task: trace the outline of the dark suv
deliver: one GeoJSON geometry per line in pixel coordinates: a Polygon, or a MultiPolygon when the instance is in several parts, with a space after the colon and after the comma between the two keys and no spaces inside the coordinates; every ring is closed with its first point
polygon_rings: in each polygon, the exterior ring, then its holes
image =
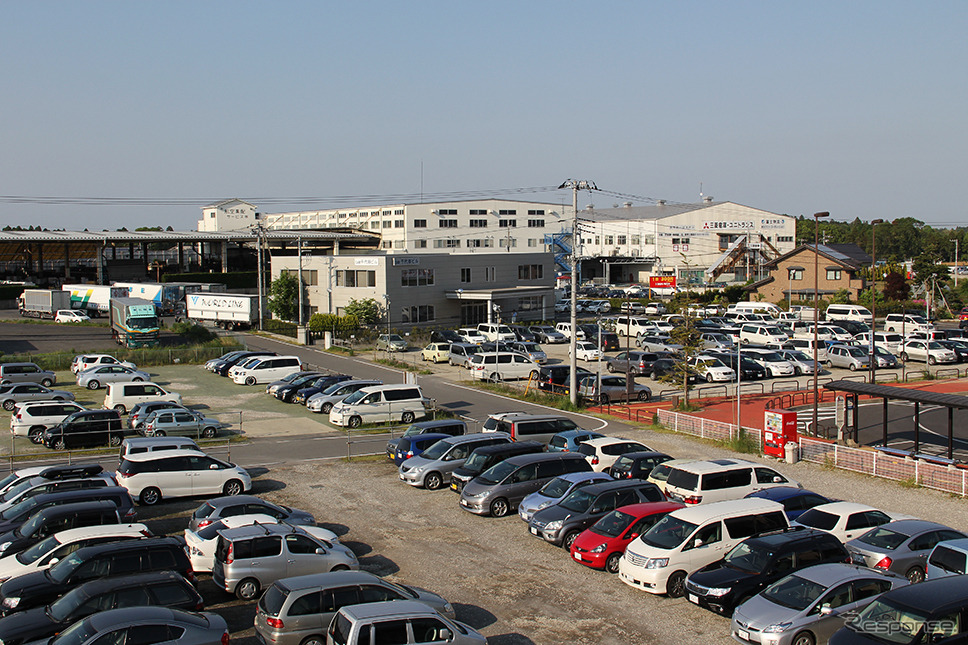
{"type": "Polygon", "coordinates": [[[43,443],[48,448],[58,450],[77,447],[120,446],[124,436],[124,430],[119,412],[112,409],[96,409],[76,412],[67,417],[63,422],[46,430],[43,435],[43,443]]]}
{"type": "MultiPolygon", "coordinates": [[[[560,394],[568,394],[569,388],[570,366],[566,364],[558,364],[554,365],[546,365],[539,368],[538,389],[552,392],[560,394]]],[[[590,371],[581,367],[577,367],[576,372],[578,382],[585,376],[593,374],[590,371]]]]}
{"type": "Polygon", "coordinates": [[[799,569],[818,564],[849,562],[850,557],[844,545],[832,534],[817,530],[795,527],[787,529],[756,535],[741,542],[728,552],[724,558],[690,574],[686,581],[686,594],[690,601],[719,614],[730,616],[735,608],[774,582],[799,569]]]}

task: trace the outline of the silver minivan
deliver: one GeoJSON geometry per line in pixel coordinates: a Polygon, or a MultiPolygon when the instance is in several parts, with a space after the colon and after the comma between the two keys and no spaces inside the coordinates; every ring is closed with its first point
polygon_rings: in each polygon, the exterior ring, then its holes
{"type": "Polygon", "coordinates": [[[442,439],[417,456],[405,460],[399,467],[399,478],[412,486],[435,490],[441,488],[445,482],[449,482],[451,473],[462,465],[472,452],[479,447],[512,442],[509,434],[502,432],[492,432],[461,435],[442,439]]]}
{"type": "Polygon", "coordinates": [[[335,614],[344,606],[378,602],[416,600],[451,619],[456,618],[453,606],[437,594],[418,588],[391,582],[365,571],[338,571],[280,579],[270,586],[258,602],[255,620],[255,629],[262,642],[277,645],[296,645],[321,641],[335,614]]]}
{"type": "Polygon", "coordinates": [[[211,577],[217,586],[245,600],[255,599],[262,590],[278,580],[296,575],[355,569],[359,569],[359,563],[354,553],[347,547],[315,536],[303,528],[282,523],[273,525],[258,524],[220,531],[211,577]]]}
{"type": "Polygon", "coordinates": [[[451,645],[486,645],[487,641],[485,637],[468,625],[442,616],[429,607],[417,601],[389,601],[345,606],[339,610],[327,630],[326,645],[367,645],[373,643],[424,644],[435,643],[447,643],[451,645]]]}

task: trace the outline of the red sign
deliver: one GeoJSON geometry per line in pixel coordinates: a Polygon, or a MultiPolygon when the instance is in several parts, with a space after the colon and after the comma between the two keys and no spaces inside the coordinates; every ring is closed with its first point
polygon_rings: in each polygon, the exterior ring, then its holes
{"type": "Polygon", "coordinates": [[[676,276],[650,276],[650,288],[656,289],[661,288],[676,288],[676,276]]]}

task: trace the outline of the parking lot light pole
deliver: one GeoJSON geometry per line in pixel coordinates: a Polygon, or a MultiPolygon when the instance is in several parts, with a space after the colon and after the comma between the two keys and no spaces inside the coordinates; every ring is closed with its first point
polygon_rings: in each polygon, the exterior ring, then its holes
{"type": "Polygon", "coordinates": [[[818,212],[813,215],[815,222],[815,245],[814,249],[815,253],[814,300],[814,332],[813,355],[815,368],[813,382],[813,420],[812,430],[815,436],[819,436],[818,415],[818,406],[819,398],[818,379],[819,369],[817,369],[818,363],[818,339],[819,309],[819,219],[829,217],[830,212],[818,212]]]}
{"type": "Polygon", "coordinates": [[[870,374],[869,379],[870,383],[874,384],[876,380],[875,370],[876,366],[875,362],[876,358],[875,345],[876,319],[876,225],[883,223],[884,219],[875,219],[871,221],[872,237],[872,250],[871,287],[871,308],[872,316],[871,323],[869,369],[870,374]]]}

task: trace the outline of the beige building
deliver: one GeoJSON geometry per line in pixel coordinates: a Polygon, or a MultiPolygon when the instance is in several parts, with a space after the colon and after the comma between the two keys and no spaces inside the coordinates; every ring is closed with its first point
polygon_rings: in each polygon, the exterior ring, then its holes
{"type": "Polygon", "coordinates": [[[856,244],[831,244],[818,246],[819,255],[812,244],[800,246],[764,266],[769,272],[769,276],[749,286],[750,293],[763,296],[766,301],[773,303],[802,300],[812,300],[814,296],[815,275],[820,298],[827,298],[842,290],[848,290],[850,299],[856,301],[862,291],[867,287],[866,282],[860,275],[861,270],[871,265],[873,259],[856,244]],[[815,271],[815,266],[819,271],[819,275],[815,271]]]}

